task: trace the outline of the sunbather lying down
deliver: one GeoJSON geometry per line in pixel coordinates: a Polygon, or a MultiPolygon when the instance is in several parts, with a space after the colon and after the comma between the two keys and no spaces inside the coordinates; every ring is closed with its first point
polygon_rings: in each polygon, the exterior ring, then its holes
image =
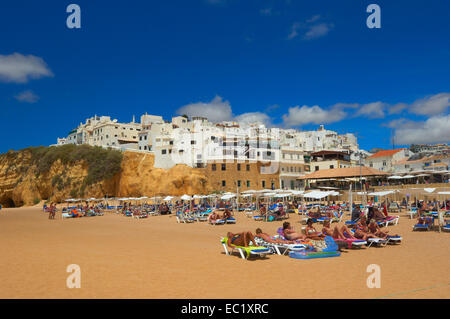
{"type": "Polygon", "coordinates": [[[370,233],[381,238],[395,237],[399,237],[399,235],[398,234],[392,235],[388,235],[389,231],[388,230],[382,231],[377,222],[375,221],[377,220],[372,219],[369,224],[368,227],[370,233]]]}
{"type": "Polygon", "coordinates": [[[260,228],[257,228],[256,230],[256,234],[255,236],[260,238],[264,240],[265,242],[279,244],[295,244],[295,241],[289,240],[274,239],[269,235],[268,234],[263,232],[260,228]]]}
{"type": "Polygon", "coordinates": [[[237,246],[247,247],[250,246],[250,241],[254,246],[255,244],[255,239],[252,233],[250,232],[245,232],[239,233],[233,234],[235,233],[228,232],[227,235],[228,240],[227,241],[227,245],[231,248],[233,248],[232,245],[237,246]]]}
{"type": "Polygon", "coordinates": [[[330,236],[335,239],[339,239],[343,240],[350,239],[356,239],[351,233],[349,229],[344,225],[337,224],[334,228],[331,228],[330,223],[330,221],[326,220],[323,225],[322,233],[326,236],[330,236]]]}
{"type": "Polygon", "coordinates": [[[301,239],[306,239],[306,236],[302,234],[299,234],[293,230],[293,229],[289,222],[284,222],[283,225],[283,234],[286,239],[293,241],[301,239]]]}

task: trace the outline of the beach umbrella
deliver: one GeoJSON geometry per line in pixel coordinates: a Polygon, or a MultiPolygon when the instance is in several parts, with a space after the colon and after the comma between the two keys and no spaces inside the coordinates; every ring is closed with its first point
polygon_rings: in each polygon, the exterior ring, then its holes
{"type": "Polygon", "coordinates": [[[192,200],[191,196],[184,194],[185,195],[181,196],[181,200],[187,201],[191,201],[192,200]]]}

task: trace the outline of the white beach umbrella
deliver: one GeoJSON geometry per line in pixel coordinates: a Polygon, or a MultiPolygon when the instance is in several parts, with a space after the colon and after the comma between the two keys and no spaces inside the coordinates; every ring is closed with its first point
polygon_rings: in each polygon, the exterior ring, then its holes
{"type": "Polygon", "coordinates": [[[388,179],[402,179],[402,177],[401,176],[393,175],[395,176],[390,176],[386,178],[388,179]]]}
{"type": "Polygon", "coordinates": [[[222,200],[228,200],[237,196],[234,194],[227,194],[221,197],[222,200]]]}
{"type": "Polygon", "coordinates": [[[191,196],[184,194],[185,195],[181,196],[181,200],[188,201],[192,200],[191,196]]]}
{"type": "Polygon", "coordinates": [[[166,201],[170,201],[175,197],[170,196],[166,196],[163,200],[166,201]]]}

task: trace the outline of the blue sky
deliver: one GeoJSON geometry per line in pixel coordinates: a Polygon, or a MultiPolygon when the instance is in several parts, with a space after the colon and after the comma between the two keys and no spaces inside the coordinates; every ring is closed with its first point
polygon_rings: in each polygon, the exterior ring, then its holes
{"type": "Polygon", "coordinates": [[[32,146],[54,144],[57,137],[63,137],[86,118],[95,115],[109,115],[125,123],[144,113],[163,115],[167,119],[182,113],[206,115],[217,120],[236,120],[260,119],[271,125],[309,130],[317,128],[321,124],[340,133],[352,132],[358,136],[360,147],[368,150],[374,147],[391,148],[391,128],[395,128],[396,144],[450,142],[450,99],[450,2],[434,0],[422,1],[364,1],[226,0],[102,1],[98,0],[40,1],[4,0],[0,12],[0,81],[1,129],[0,152],[32,146]],[[67,29],[66,24],[66,8],[71,2],[81,6],[81,29],[67,29]],[[381,29],[368,29],[366,7],[373,2],[381,7],[381,29]]]}

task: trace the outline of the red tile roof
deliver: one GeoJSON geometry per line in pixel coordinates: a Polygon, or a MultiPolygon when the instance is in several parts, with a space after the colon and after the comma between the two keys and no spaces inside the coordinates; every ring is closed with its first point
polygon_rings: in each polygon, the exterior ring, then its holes
{"type": "Polygon", "coordinates": [[[301,180],[306,179],[317,179],[338,178],[356,177],[363,176],[378,176],[389,175],[388,173],[380,171],[369,167],[363,166],[361,167],[356,167],[340,168],[319,170],[307,175],[296,178],[301,180]]]}
{"type": "Polygon", "coordinates": [[[392,156],[400,151],[405,149],[406,148],[401,148],[401,149],[383,150],[376,153],[368,157],[369,159],[372,158],[383,157],[387,157],[392,156]]]}

